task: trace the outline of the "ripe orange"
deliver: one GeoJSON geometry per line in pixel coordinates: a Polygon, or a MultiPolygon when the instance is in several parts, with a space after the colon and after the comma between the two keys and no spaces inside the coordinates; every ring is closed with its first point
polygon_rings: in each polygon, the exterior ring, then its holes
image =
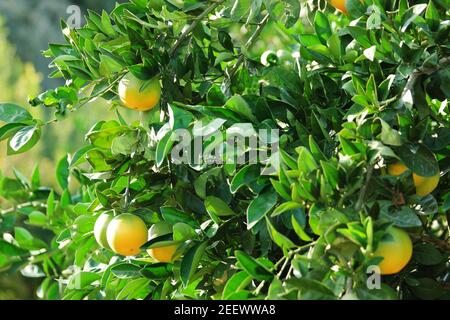
{"type": "Polygon", "coordinates": [[[107,249],[111,249],[107,241],[107,228],[113,217],[112,215],[106,213],[102,213],[97,219],[95,224],[94,227],[94,235],[97,242],[100,246],[107,249]]]}
{"type": "Polygon", "coordinates": [[[403,163],[399,162],[391,164],[388,167],[388,171],[389,175],[395,176],[399,176],[408,170],[408,169],[403,163]]]}
{"type": "MultiPolygon", "coordinates": [[[[413,179],[416,189],[416,194],[420,196],[425,196],[432,192],[437,186],[439,182],[440,177],[439,173],[434,176],[427,177],[416,175],[418,174],[412,173],[413,179]]],[[[388,173],[394,176],[398,176],[409,170],[402,162],[398,162],[393,164],[388,165],[388,173]]]]}
{"type": "Polygon", "coordinates": [[[131,73],[129,73],[121,79],[118,89],[120,99],[125,106],[131,109],[142,111],[146,111],[151,109],[155,107],[158,103],[160,99],[161,95],[161,88],[158,76],[148,81],[144,81],[137,78],[131,73]]]}
{"type": "Polygon", "coordinates": [[[391,227],[386,231],[389,237],[381,240],[378,245],[377,249],[374,253],[374,256],[379,256],[384,258],[379,264],[380,270],[382,275],[388,275],[397,273],[403,269],[409,262],[412,256],[412,242],[408,234],[400,228],[391,227]]]}
{"type": "Polygon", "coordinates": [[[430,177],[425,177],[417,175],[413,172],[413,177],[414,183],[416,187],[416,194],[420,196],[425,196],[432,192],[437,186],[439,182],[440,176],[438,173],[437,175],[430,177]]]}
{"type": "MultiPolygon", "coordinates": [[[[329,1],[332,6],[340,11],[346,15],[348,15],[347,5],[346,1],[348,0],[329,0],[329,1]]],[[[361,3],[363,3],[363,0],[360,0],[361,3]]]]}
{"type": "Polygon", "coordinates": [[[140,251],[140,247],[147,242],[147,236],[148,230],[144,221],[140,218],[131,214],[126,213],[118,216],[111,220],[107,228],[107,240],[110,247],[115,253],[125,256],[130,256],[137,255],[140,251]]]}
{"type": "MultiPolygon", "coordinates": [[[[174,255],[179,245],[169,245],[166,246],[149,249],[148,252],[150,256],[159,262],[169,263],[173,262],[175,258],[174,255]]],[[[169,223],[165,222],[160,222],[155,224],[150,228],[149,233],[149,240],[168,234],[173,232],[172,227],[169,223]]]]}
{"type": "Polygon", "coordinates": [[[347,10],[345,6],[346,0],[330,0],[330,3],[332,6],[340,11],[345,14],[348,14],[347,10]]]}

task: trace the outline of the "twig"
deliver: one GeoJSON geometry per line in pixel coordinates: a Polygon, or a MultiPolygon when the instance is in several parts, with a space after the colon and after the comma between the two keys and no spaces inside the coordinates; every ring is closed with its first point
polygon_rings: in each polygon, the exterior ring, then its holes
{"type": "Polygon", "coordinates": [[[427,243],[433,244],[440,248],[440,249],[445,251],[450,252],[450,244],[449,242],[438,239],[435,238],[428,235],[421,235],[420,237],[418,236],[415,237],[413,236],[416,240],[420,240],[427,243]]]}
{"type": "Polygon", "coordinates": [[[22,208],[29,207],[35,207],[46,208],[47,206],[46,204],[39,202],[27,202],[4,210],[0,210],[0,215],[9,214],[7,213],[12,213],[22,208]]]}
{"type": "Polygon", "coordinates": [[[220,0],[213,3],[203,11],[200,15],[195,18],[190,26],[182,33],[169,52],[169,55],[171,59],[175,54],[183,42],[188,36],[203,19],[205,17],[223,3],[226,0],[220,0]]]}
{"type": "Polygon", "coordinates": [[[373,172],[374,166],[372,165],[370,165],[367,170],[367,171],[364,184],[360,191],[357,202],[355,206],[355,209],[358,213],[362,208],[364,199],[366,195],[368,184],[371,178],[373,172]]]}
{"type": "MultiPolygon", "coordinates": [[[[265,26],[269,20],[269,14],[266,14],[258,25],[255,31],[248,40],[245,45],[245,49],[248,50],[254,43],[261,33],[265,26]]],[[[241,52],[238,59],[236,63],[230,71],[229,70],[228,77],[230,79],[232,79],[242,63],[244,62],[245,57],[243,52],[241,50],[241,52]]]]}
{"type": "Polygon", "coordinates": [[[124,199],[124,211],[127,211],[129,207],[130,203],[130,190],[132,171],[132,161],[138,149],[140,143],[141,137],[141,132],[138,128],[137,140],[132,149],[130,157],[130,164],[129,168],[127,172],[128,176],[127,185],[125,192],[124,199]]]}

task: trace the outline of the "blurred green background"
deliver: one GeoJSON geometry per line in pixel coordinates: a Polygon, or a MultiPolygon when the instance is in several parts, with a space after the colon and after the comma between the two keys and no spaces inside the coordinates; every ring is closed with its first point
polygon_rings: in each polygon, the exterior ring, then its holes
{"type": "MultiPolygon", "coordinates": [[[[0,0],[0,103],[11,102],[28,108],[28,98],[48,89],[64,84],[61,79],[49,79],[48,60],[42,56],[42,51],[48,49],[48,43],[60,43],[64,42],[60,27],[60,20],[69,18],[68,8],[72,5],[78,5],[81,9],[83,17],[87,12],[87,8],[98,12],[104,9],[108,11],[112,10],[115,3],[125,1],[106,0],[0,0]]],[[[28,153],[14,156],[6,157],[5,141],[0,143],[0,172],[6,175],[11,175],[13,166],[26,175],[30,175],[38,158],[40,171],[48,173],[42,176],[43,185],[55,186],[54,173],[55,162],[67,153],[73,153],[84,141],[83,133],[96,122],[105,118],[105,110],[108,106],[99,102],[94,102],[72,115],[69,120],[60,122],[43,130],[43,137],[39,144],[28,153]]],[[[53,117],[51,111],[33,107],[30,111],[36,116],[47,121],[53,117]]],[[[0,201],[0,208],[6,205],[0,201]]],[[[111,111],[111,118],[116,117],[111,111]]]]}
{"type": "MultiPolygon", "coordinates": [[[[69,6],[77,5],[81,8],[83,17],[86,13],[86,8],[96,11],[111,10],[116,2],[124,2],[113,0],[0,0],[0,103],[11,102],[27,108],[35,115],[44,120],[52,118],[51,112],[37,108],[28,108],[28,97],[32,97],[45,90],[62,84],[61,80],[48,78],[49,71],[48,67],[49,61],[42,56],[41,52],[47,48],[49,42],[62,43],[63,39],[60,29],[60,19],[68,19],[70,14],[66,12],[69,6]]],[[[73,153],[84,141],[83,133],[97,121],[105,119],[105,111],[109,106],[99,103],[93,103],[71,116],[69,120],[63,121],[52,126],[47,126],[43,133],[43,137],[39,144],[26,154],[6,157],[6,141],[0,142],[0,174],[11,175],[14,167],[29,177],[35,165],[39,165],[42,184],[56,187],[54,175],[56,162],[66,153],[73,153]]],[[[35,299],[36,283],[29,278],[25,279],[19,273],[0,273],[0,300],[7,299],[35,299]]],[[[9,206],[0,199],[0,208],[9,206]]],[[[114,112],[110,112],[110,117],[115,118],[114,112]]]]}

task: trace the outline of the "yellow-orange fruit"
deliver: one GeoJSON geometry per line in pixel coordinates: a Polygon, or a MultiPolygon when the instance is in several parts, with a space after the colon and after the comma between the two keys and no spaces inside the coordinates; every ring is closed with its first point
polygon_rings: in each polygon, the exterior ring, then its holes
{"type": "Polygon", "coordinates": [[[120,99],[125,106],[131,109],[142,111],[146,111],[151,109],[155,107],[158,103],[160,99],[161,95],[161,88],[158,76],[148,81],[144,81],[137,78],[131,73],[127,73],[121,80],[118,87],[118,91],[120,99]]]}
{"type": "Polygon", "coordinates": [[[147,242],[147,238],[148,230],[144,221],[140,218],[131,214],[126,213],[118,216],[111,220],[107,229],[107,240],[110,247],[115,253],[125,256],[134,256],[141,252],[140,247],[147,242]]]}
{"type": "Polygon", "coordinates": [[[379,264],[381,275],[389,275],[397,273],[403,269],[409,262],[412,256],[412,241],[408,234],[399,228],[391,227],[386,231],[390,236],[381,240],[378,245],[377,249],[374,253],[374,256],[379,256],[384,258],[379,264]]]}
{"type": "Polygon", "coordinates": [[[330,3],[332,6],[345,14],[348,14],[347,10],[345,6],[346,0],[330,0],[330,3]]]}
{"type": "Polygon", "coordinates": [[[425,196],[432,192],[437,186],[439,182],[440,176],[438,173],[437,175],[430,177],[426,177],[420,176],[414,173],[413,172],[413,177],[414,183],[416,187],[416,194],[420,196],[425,196]]]}
{"type": "MultiPolygon", "coordinates": [[[[439,173],[434,176],[427,177],[416,175],[418,174],[412,173],[414,184],[416,188],[416,194],[420,196],[425,196],[432,192],[437,186],[439,182],[440,177],[439,173]]],[[[393,164],[388,165],[388,173],[393,176],[398,176],[409,170],[402,162],[398,162],[393,164]]]]}
{"type": "MultiPolygon", "coordinates": [[[[178,245],[169,245],[166,246],[154,248],[147,250],[150,256],[159,262],[169,263],[173,262],[175,258],[174,254],[178,248],[178,245]]],[[[150,228],[149,233],[149,240],[168,234],[173,232],[172,227],[169,223],[164,222],[160,222],[155,224],[150,228]]]]}
{"type": "Polygon", "coordinates": [[[395,163],[388,165],[388,171],[389,175],[395,176],[399,176],[409,169],[403,164],[404,163],[398,162],[396,163],[395,163]]]}

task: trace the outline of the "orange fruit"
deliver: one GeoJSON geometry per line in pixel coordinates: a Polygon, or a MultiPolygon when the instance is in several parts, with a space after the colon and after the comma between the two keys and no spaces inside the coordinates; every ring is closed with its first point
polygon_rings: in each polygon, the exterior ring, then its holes
{"type": "Polygon", "coordinates": [[[161,88],[158,76],[148,81],[144,81],[137,78],[130,72],[122,78],[119,84],[118,89],[119,96],[122,103],[128,108],[137,110],[141,111],[145,111],[149,110],[153,108],[157,105],[160,100],[161,94],[161,88]]]}
{"type": "Polygon", "coordinates": [[[340,11],[345,14],[348,14],[347,10],[345,6],[345,4],[346,0],[330,0],[330,3],[332,6],[340,11]]]}
{"type": "Polygon", "coordinates": [[[107,240],[110,247],[115,253],[125,256],[133,256],[140,253],[140,247],[147,242],[147,236],[148,230],[144,221],[140,218],[132,214],[126,213],[118,216],[111,220],[107,228],[107,240]]]}
{"type": "Polygon", "coordinates": [[[391,275],[400,272],[409,262],[412,256],[413,249],[411,239],[407,233],[401,229],[393,227],[391,227],[386,231],[389,237],[381,239],[376,250],[373,254],[377,256],[383,257],[383,259],[379,264],[381,275],[391,275]]]}
{"type": "MultiPolygon", "coordinates": [[[[173,244],[175,245],[170,245],[166,246],[149,249],[147,251],[151,257],[158,261],[158,262],[171,263],[175,260],[175,253],[178,248],[178,244],[173,244]]],[[[165,222],[160,222],[155,224],[150,228],[149,233],[149,240],[168,234],[173,233],[172,227],[169,223],[165,222]]]]}
{"type": "MultiPolygon", "coordinates": [[[[416,175],[418,174],[412,173],[413,179],[416,189],[416,194],[420,196],[425,196],[432,192],[437,186],[439,182],[440,177],[439,173],[434,176],[427,177],[416,175]]],[[[409,170],[402,162],[399,162],[388,165],[388,173],[393,176],[398,176],[409,170]]]]}

